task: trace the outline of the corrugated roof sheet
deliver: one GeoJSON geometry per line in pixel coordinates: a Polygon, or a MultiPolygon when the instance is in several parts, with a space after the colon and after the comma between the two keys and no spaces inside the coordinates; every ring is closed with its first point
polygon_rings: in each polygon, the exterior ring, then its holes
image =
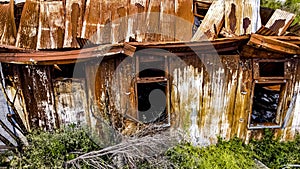
{"type": "Polygon", "coordinates": [[[16,40],[16,27],[13,12],[13,6],[14,4],[12,0],[11,3],[4,4],[0,4],[0,44],[10,45],[14,45],[16,40]]]}

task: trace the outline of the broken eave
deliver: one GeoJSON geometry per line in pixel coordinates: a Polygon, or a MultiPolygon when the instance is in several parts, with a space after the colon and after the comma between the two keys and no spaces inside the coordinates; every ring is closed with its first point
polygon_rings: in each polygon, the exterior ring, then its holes
{"type": "MultiPolygon", "coordinates": [[[[169,55],[173,55],[176,54],[176,56],[181,55],[185,55],[189,53],[198,53],[202,54],[215,53],[215,52],[220,53],[226,52],[237,51],[241,45],[246,43],[249,39],[249,36],[245,35],[246,36],[242,36],[233,38],[223,38],[212,40],[199,41],[179,42],[150,42],[144,43],[134,42],[130,42],[129,44],[136,47],[138,50],[145,49],[162,49],[168,51],[169,51],[169,55]]],[[[168,55],[168,53],[163,52],[165,53],[155,53],[158,55],[168,55]]]]}
{"type": "Polygon", "coordinates": [[[73,63],[99,57],[111,56],[122,53],[127,53],[127,49],[125,47],[124,49],[124,44],[112,44],[108,45],[103,45],[95,47],[89,48],[84,48],[79,50],[63,51],[34,51],[30,50],[26,52],[23,51],[23,53],[19,52],[11,53],[5,52],[7,53],[0,53],[0,62],[8,63],[23,64],[34,64],[43,65],[62,64],[73,63]]]}
{"type": "Polygon", "coordinates": [[[236,38],[224,38],[220,39],[203,41],[183,42],[148,42],[150,43],[131,42],[118,44],[114,44],[102,45],[94,47],[88,48],[84,48],[79,50],[63,51],[44,51],[20,50],[13,52],[7,49],[5,53],[0,53],[0,62],[8,63],[23,64],[31,64],[44,65],[61,64],[74,63],[80,61],[84,61],[96,58],[109,56],[113,56],[119,54],[124,54],[128,56],[133,56],[137,48],[138,49],[149,49],[153,48],[165,50],[167,52],[152,53],[150,54],[161,55],[169,55],[165,53],[169,53],[171,55],[185,55],[190,53],[205,54],[205,53],[226,52],[238,50],[239,46],[243,43],[246,43],[250,36],[241,36],[236,38]]]}
{"type": "Polygon", "coordinates": [[[300,47],[293,43],[292,42],[291,44],[292,40],[297,42],[298,44],[300,39],[290,37],[278,36],[264,36],[256,34],[252,34],[250,39],[247,45],[251,46],[258,49],[263,49],[274,52],[283,54],[292,55],[299,55],[300,53],[300,47]]]}

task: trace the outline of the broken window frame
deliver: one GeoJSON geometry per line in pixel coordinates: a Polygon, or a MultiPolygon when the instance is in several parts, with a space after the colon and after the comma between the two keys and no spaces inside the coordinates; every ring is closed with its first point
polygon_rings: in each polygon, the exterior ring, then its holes
{"type": "Polygon", "coordinates": [[[166,56],[156,56],[158,55],[148,56],[150,55],[142,56],[136,55],[134,60],[135,62],[136,79],[135,80],[135,95],[136,103],[135,107],[136,109],[136,119],[138,119],[141,123],[146,124],[151,124],[168,127],[169,125],[170,127],[170,89],[169,66],[168,57],[166,56]],[[143,122],[143,121],[139,119],[139,113],[138,104],[139,106],[138,99],[138,84],[145,83],[160,83],[162,82],[166,82],[166,87],[165,91],[166,97],[166,110],[167,120],[160,122],[151,123],[143,122]],[[151,62],[151,56],[152,57],[163,57],[164,63],[164,76],[148,77],[140,77],[140,62],[141,64],[140,58],[143,57],[143,59],[146,59],[146,57],[150,57],[150,59],[147,60],[147,62],[151,62]]]}
{"type": "Polygon", "coordinates": [[[282,124],[283,124],[284,112],[283,112],[285,107],[287,91],[288,81],[290,72],[286,70],[288,70],[288,64],[290,64],[289,60],[285,59],[253,59],[253,80],[251,94],[250,103],[250,107],[248,115],[248,129],[254,129],[275,128],[281,128],[282,124]],[[277,84],[284,85],[280,91],[279,102],[278,100],[276,115],[276,123],[268,122],[257,123],[253,124],[251,123],[253,110],[253,101],[255,92],[255,88],[256,84],[277,84]],[[283,76],[272,76],[268,77],[264,76],[260,76],[260,70],[259,63],[262,63],[260,62],[265,62],[276,63],[283,62],[284,64],[283,76]]]}

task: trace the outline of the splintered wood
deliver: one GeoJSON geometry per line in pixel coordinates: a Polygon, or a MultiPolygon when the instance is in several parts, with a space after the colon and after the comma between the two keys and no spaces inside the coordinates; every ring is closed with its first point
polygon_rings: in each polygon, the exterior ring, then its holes
{"type": "Polygon", "coordinates": [[[295,14],[290,13],[285,11],[283,11],[279,9],[277,9],[273,14],[265,26],[273,31],[278,35],[283,35],[289,26],[290,26],[293,21],[295,17],[295,14]]]}
{"type": "Polygon", "coordinates": [[[214,1],[211,5],[206,15],[197,31],[191,40],[192,41],[196,41],[203,40],[212,39],[216,38],[218,34],[221,30],[224,20],[224,1],[220,0],[221,1],[214,1]]]}

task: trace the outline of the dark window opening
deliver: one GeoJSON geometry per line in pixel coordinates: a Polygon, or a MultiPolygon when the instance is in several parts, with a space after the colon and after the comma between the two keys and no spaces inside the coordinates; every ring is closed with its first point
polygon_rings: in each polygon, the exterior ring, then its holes
{"type": "Polygon", "coordinates": [[[53,77],[54,79],[59,78],[83,78],[85,77],[85,73],[84,68],[85,68],[84,64],[80,63],[75,63],[77,64],[64,64],[54,65],[53,68],[53,77]]]}
{"type": "Polygon", "coordinates": [[[139,58],[139,76],[140,78],[147,77],[164,77],[165,75],[165,58],[163,57],[145,56],[139,58]]]}
{"type": "Polygon", "coordinates": [[[260,77],[284,77],[284,62],[259,62],[259,73],[260,77]]]}
{"type": "Polygon", "coordinates": [[[139,77],[164,77],[165,75],[165,71],[157,69],[146,69],[139,72],[139,77]]]}
{"type": "Polygon", "coordinates": [[[167,90],[167,81],[161,81],[163,82],[143,83],[139,83],[137,84],[138,104],[138,119],[144,123],[167,123],[168,121],[167,108],[166,88],[167,90]]]}
{"type": "Polygon", "coordinates": [[[279,125],[280,123],[280,112],[282,101],[284,91],[285,83],[267,83],[261,84],[255,83],[253,98],[252,110],[250,122],[251,126],[259,125],[270,126],[275,125],[279,125]]]}

